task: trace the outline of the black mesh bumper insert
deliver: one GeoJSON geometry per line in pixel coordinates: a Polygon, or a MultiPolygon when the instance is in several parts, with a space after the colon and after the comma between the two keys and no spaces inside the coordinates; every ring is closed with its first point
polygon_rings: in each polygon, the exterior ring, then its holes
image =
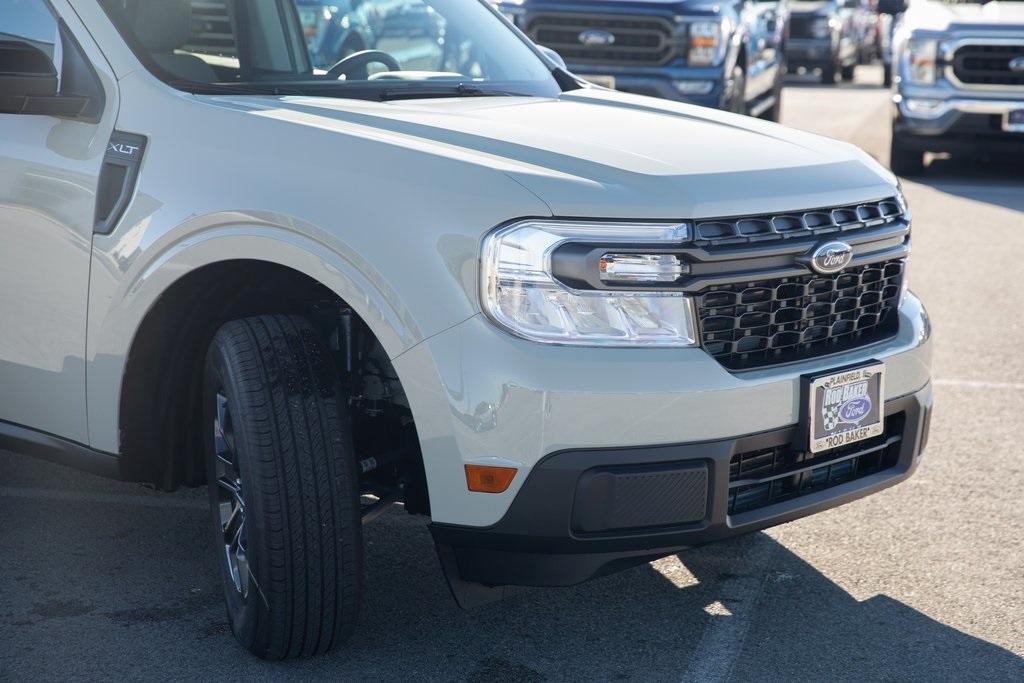
{"type": "Polygon", "coordinates": [[[801,496],[873,474],[894,466],[899,458],[906,415],[902,413],[886,417],[886,430],[881,436],[815,455],[786,445],[733,455],[730,462],[728,514],[737,514],[801,496]]]}

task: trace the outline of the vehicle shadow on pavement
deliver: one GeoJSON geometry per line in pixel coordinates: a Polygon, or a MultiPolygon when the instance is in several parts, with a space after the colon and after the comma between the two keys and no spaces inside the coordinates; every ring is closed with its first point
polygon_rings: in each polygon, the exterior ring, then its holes
{"type": "MultiPolygon", "coordinates": [[[[235,645],[226,625],[208,536],[202,490],[160,494],[0,453],[0,679],[135,679],[409,679],[478,681],[599,679],[846,680],[1023,679],[1024,660],[1004,649],[951,628],[883,594],[860,602],[808,563],[765,534],[756,534],[705,547],[568,589],[527,589],[516,597],[470,611],[459,610],[448,593],[424,519],[409,517],[398,507],[366,528],[366,593],[357,633],[349,643],[324,657],[286,664],[259,662],[235,645]]],[[[934,583],[935,591],[957,591],[955,576],[934,583]]]]}
{"type": "Polygon", "coordinates": [[[932,187],[940,191],[968,199],[997,205],[1020,212],[1024,212],[1024,169],[1019,158],[1002,155],[995,155],[976,159],[954,156],[932,158],[924,173],[907,179],[914,182],[932,187]]]}

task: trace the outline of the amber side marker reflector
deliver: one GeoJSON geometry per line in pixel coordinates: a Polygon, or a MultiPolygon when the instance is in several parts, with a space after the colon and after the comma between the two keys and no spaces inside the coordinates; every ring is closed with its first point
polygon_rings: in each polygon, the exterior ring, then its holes
{"type": "Polygon", "coordinates": [[[465,469],[468,489],[475,492],[494,493],[502,493],[509,487],[517,472],[515,468],[477,465],[466,464],[465,469]]]}

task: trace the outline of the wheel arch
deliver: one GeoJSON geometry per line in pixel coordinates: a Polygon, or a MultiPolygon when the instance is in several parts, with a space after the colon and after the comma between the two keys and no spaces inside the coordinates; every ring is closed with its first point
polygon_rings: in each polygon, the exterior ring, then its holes
{"type": "Polygon", "coordinates": [[[294,309],[293,303],[319,297],[343,303],[362,322],[391,359],[423,338],[393,292],[378,282],[371,271],[302,235],[268,226],[233,226],[195,235],[164,250],[143,267],[128,269],[137,275],[123,277],[106,310],[98,312],[93,304],[87,384],[91,447],[120,455],[122,476],[168,488],[195,480],[194,463],[178,457],[190,444],[188,417],[192,408],[180,397],[194,395],[196,387],[188,381],[205,355],[206,346],[220,324],[236,317],[294,309]]]}

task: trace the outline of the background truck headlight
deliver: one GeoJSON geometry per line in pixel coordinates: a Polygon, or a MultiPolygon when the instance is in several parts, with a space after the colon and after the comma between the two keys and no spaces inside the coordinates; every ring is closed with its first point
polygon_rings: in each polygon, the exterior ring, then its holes
{"type": "Polygon", "coordinates": [[[620,245],[670,247],[689,238],[689,226],[676,223],[602,223],[526,220],[500,228],[486,237],[482,248],[481,271],[482,307],[494,323],[514,334],[538,342],[592,346],[635,346],[680,347],[697,345],[692,299],[679,291],[637,290],[637,285],[664,285],[686,271],[678,259],[632,253],[628,255],[615,251],[620,245]],[[568,241],[607,246],[604,283],[619,289],[572,289],[553,277],[551,265],[552,251],[568,241]],[[624,276],[619,280],[607,275],[608,264],[624,276]]]}
{"type": "Polygon", "coordinates": [[[911,38],[907,44],[906,58],[907,62],[907,75],[909,82],[928,85],[936,83],[936,65],[938,41],[934,39],[911,38]]]}
{"type": "Polygon", "coordinates": [[[723,25],[726,19],[715,21],[701,21],[693,22],[689,27],[689,35],[688,64],[692,66],[710,66],[716,64],[724,57],[725,47],[723,36],[729,33],[723,25]]]}

